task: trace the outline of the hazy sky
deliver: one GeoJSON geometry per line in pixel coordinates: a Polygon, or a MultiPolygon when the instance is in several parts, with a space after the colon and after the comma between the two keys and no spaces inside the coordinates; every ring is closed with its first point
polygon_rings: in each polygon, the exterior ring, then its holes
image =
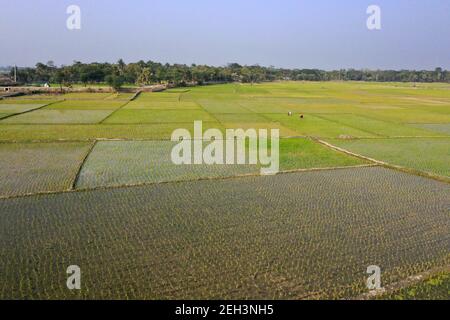
{"type": "Polygon", "coordinates": [[[0,65],[11,65],[30,66],[39,61],[45,62],[52,60],[57,64],[70,64],[74,59],[85,62],[100,61],[114,62],[121,58],[128,62],[143,60],[174,63],[223,65],[229,62],[237,62],[243,64],[258,64],[267,66],[333,69],[337,68],[432,69],[438,66],[450,69],[450,0],[216,0],[130,0],[126,1],[104,0],[0,0],[0,65]],[[381,31],[371,31],[366,28],[366,9],[371,3],[381,6],[381,31]],[[81,30],[67,30],[66,25],[66,9],[71,3],[81,7],[81,30]]]}

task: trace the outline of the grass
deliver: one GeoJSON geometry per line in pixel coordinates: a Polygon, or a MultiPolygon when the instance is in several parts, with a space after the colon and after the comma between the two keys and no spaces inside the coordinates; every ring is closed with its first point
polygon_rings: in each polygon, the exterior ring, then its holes
{"type": "Polygon", "coordinates": [[[70,188],[77,172],[81,161],[89,149],[89,144],[85,143],[25,143],[23,144],[11,143],[0,144],[0,197],[26,194],[47,191],[61,191],[70,188]]]}
{"type": "Polygon", "coordinates": [[[433,276],[419,283],[406,288],[399,289],[392,293],[381,296],[380,299],[401,300],[448,300],[450,296],[450,273],[446,272],[441,273],[433,276]]]}
{"type": "Polygon", "coordinates": [[[392,164],[409,168],[446,177],[450,177],[450,138],[444,138],[414,139],[407,138],[403,139],[374,139],[344,140],[331,140],[330,143],[338,146],[353,152],[392,164]]]}
{"type": "Polygon", "coordinates": [[[264,299],[341,298],[365,293],[366,267],[372,264],[380,265],[383,271],[383,283],[388,284],[448,261],[448,242],[444,241],[450,228],[448,216],[448,194],[443,183],[382,168],[361,168],[356,169],[287,174],[267,177],[255,177],[213,181],[203,181],[47,195],[0,201],[0,258],[2,262],[2,282],[0,298],[75,298],[184,299],[218,298],[225,299],[264,299]],[[82,290],[69,291],[66,287],[66,267],[73,264],[80,265],[82,272],[82,290]]]}

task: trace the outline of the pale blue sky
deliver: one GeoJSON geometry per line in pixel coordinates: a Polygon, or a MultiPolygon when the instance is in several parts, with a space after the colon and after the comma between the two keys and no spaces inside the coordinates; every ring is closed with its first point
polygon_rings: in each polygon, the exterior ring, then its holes
{"type": "Polygon", "coordinates": [[[51,59],[57,64],[70,64],[74,59],[85,62],[100,61],[114,62],[121,58],[128,62],[142,59],[174,63],[223,65],[229,62],[293,68],[311,68],[334,69],[338,68],[433,69],[438,66],[450,69],[450,0],[234,0],[134,0],[124,1],[100,0],[0,0],[0,65],[11,65],[30,66],[39,61],[46,62],[51,59]],[[70,31],[66,29],[66,7],[72,4],[80,5],[82,13],[82,30],[70,31]],[[369,31],[366,27],[366,9],[371,3],[381,6],[382,31],[369,31]]]}

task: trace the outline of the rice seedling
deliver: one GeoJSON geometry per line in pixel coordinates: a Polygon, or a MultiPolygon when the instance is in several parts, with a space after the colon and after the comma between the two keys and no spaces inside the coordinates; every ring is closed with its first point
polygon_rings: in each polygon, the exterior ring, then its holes
{"type": "Polygon", "coordinates": [[[185,111],[173,110],[131,110],[121,109],[108,118],[104,123],[108,124],[115,123],[129,123],[134,124],[157,123],[193,122],[196,120],[201,120],[205,122],[216,122],[216,119],[206,112],[202,110],[189,110],[185,111]]]}
{"type": "Polygon", "coordinates": [[[404,139],[369,139],[347,140],[330,140],[331,143],[350,151],[395,165],[413,169],[446,177],[450,177],[450,138],[406,138],[404,139]]]}
{"type": "Polygon", "coordinates": [[[20,195],[31,193],[54,191],[62,191],[70,188],[79,168],[80,164],[90,147],[90,143],[2,143],[0,147],[0,197],[20,195]]]}
{"type": "Polygon", "coordinates": [[[14,114],[32,110],[36,109],[46,105],[37,103],[39,104],[34,103],[36,104],[0,104],[0,113],[10,114],[14,114]]]}
{"type": "Polygon", "coordinates": [[[83,110],[51,109],[42,109],[31,112],[22,114],[2,120],[2,123],[13,124],[75,124],[96,123],[100,122],[113,112],[113,110],[83,110]]]}
{"type": "Polygon", "coordinates": [[[45,108],[47,110],[55,109],[62,110],[114,110],[119,108],[124,105],[127,101],[105,100],[67,100],[53,104],[52,104],[45,108]]]}
{"type": "Polygon", "coordinates": [[[192,299],[220,297],[224,299],[242,298],[255,299],[343,298],[355,296],[368,291],[365,286],[367,265],[375,264],[381,266],[383,284],[387,285],[428,269],[448,263],[449,193],[447,184],[412,175],[377,167],[311,172],[211,181],[199,181],[68,193],[0,200],[0,258],[2,262],[2,284],[0,288],[0,298],[75,298],[192,299]],[[83,290],[66,290],[66,267],[73,264],[81,266],[83,290]]]}

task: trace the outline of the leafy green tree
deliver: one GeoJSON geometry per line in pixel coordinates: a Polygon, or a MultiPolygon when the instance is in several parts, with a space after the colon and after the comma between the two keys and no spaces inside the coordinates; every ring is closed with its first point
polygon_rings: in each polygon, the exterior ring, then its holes
{"type": "Polygon", "coordinates": [[[122,60],[124,59],[119,59],[117,63],[117,66],[119,74],[122,75],[124,74],[125,67],[126,65],[124,61],[122,60]]]}
{"type": "Polygon", "coordinates": [[[84,85],[86,88],[88,81],[89,83],[89,74],[85,72],[82,72],[80,75],[80,80],[84,85]]]}
{"type": "MultiPolygon", "coordinates": [[[[252,83],[264,81],[287,80],[314,81],[371,81],[426,82],[450,82],[450,72],[441,68],[433,70],[367,70],[345,69],[329,71],[314,69],[286,69],[271,67],[262,67],[258,65],[244,66],[234,63],[219,67],[203,65],[163,64],[151,61],[142,61],[126,64],[121,58],[116,64],[104,63],[92,63],[86,64],[75,60],[72,65],[57,67],[53,62],[39,63],[33,68],[19,68],[17,74],[19,82],[26,83],[54,81],[61,84],[61,75],[60,71],[64,71],[64,82],[69,83],[104,83],[107,76],[116,76],[107,78],[111,81],[118,75],[125,83],[135,83],[143,85],[153,83],[173,83],[180,86],[190,82],[201,84],[224,82],[241,82],[252,83]]],[[[13,76],[12,70],[9,76],[13,76]]]]}
{"type": "Polygon", "coordinates": [[[119,91],[123,85],[124,84],[124,80],[123,76],[112,74],[111,75],[107,75],[105,78],[105,80],[109,86],[115,90],[115,91],[119,91]]]}
{"type": "Polygon", "coordinates": [[[63,89],[63,85],[66,79],[66,74],[63,69],[58,69],[60,70],[57,70],[54,76],[54,81],[60,85],[60,90],[62,93],[63,89]]]}
{"type": "Polygon", "coordinates": [[[150,68],[146,67],[144,68],[143,68],[137,79],[136,84],[140,85],[141,86],[147,85],[151,83],[151,72],[150,68]]]}

